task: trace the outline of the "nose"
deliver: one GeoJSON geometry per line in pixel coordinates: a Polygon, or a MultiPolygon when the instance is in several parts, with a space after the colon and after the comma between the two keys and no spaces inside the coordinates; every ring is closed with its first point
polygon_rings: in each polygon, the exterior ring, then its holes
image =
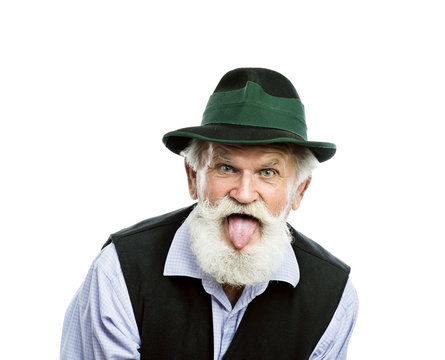
{"type": "Polygon", "coordinates": [[[255,182],[252,174],[247,173],[243,173],[237,180],[237,181],[233,188],[229,191],[229,196],[237,201],[237,202],[247,204],[259,200],[259,195],[255,188],[255,182]]]}

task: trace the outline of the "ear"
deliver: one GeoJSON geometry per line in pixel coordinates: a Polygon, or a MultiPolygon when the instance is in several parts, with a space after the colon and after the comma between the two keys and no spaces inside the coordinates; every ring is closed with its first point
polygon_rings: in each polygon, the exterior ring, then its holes
{"type": "Polygon", "coordinates": [[[196,173],[187,163],[184,159],[184,163],[187,176],[188,185],[190,197],[194,200],[198,199],[197,186],[196,177],[196,173]]]}
{"type": "Polygon", "coordinates": [[[309,176],[308,178],[299,185],[293,199],[292,208],[293,210],[297,210],[299,207],[302,199],[311,182],[312,178],[312,176],[309,176]]]}

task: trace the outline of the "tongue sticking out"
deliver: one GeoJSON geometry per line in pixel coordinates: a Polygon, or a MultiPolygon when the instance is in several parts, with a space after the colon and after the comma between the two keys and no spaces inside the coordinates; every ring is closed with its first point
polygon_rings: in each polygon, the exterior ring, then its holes
{"type": "Polygon", "coordinates": [[[227,220],[228,220],[229,234],[232,242],[237,249],[241,249],[246,246],[250,239],[254,233],[258,226],[258,221],[253,218],[248,216],[235,214],[228,217],[227,220]]]}

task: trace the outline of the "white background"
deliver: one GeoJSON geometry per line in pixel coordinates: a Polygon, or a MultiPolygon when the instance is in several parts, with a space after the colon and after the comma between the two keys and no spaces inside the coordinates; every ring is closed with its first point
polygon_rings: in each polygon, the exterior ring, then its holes
{"type": "Polygon", "coordinates": [[[3,1],[0,6],[0,121],[1,196],[0,295],[1,359],[57,359],[64,312],[108,235],[139,220],[190,204],[181,159],[164,148],[160,138],[167,131],[198,124],[209,95],[225,72],[237,67],[254,66],[273,68],[291,79],[305,104],[310,139],[337,143],[338,155],[315,171],[313,183],[299,211],[291,216],[290,223],[352,266],[352,278],[360,296],[360,315],[350,346],[349,359],[441,359],[444,330],[443,211],[443,135],[445,83],[444,14],[439,1],[218,1],[21,1],[3,1]]]}

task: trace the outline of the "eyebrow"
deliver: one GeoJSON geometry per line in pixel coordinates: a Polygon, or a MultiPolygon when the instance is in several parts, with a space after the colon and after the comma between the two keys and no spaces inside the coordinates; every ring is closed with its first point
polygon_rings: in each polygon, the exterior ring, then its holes
{"type": "Polygon", "coordinates": [[[213,158],[212,160],[214,161],[218,160],[222,160],[226,162],[232,162],[232,160],[226,157],[225,156],[225,155],[219,152],[220,153],[214,153],[213,158]]]}
{"type": "Polygon", "coordinates": [[[280,163],[281,162],[277,159],[273,159],[269,162],[261,165],[264,167],[272,167],[280,163]]]}

